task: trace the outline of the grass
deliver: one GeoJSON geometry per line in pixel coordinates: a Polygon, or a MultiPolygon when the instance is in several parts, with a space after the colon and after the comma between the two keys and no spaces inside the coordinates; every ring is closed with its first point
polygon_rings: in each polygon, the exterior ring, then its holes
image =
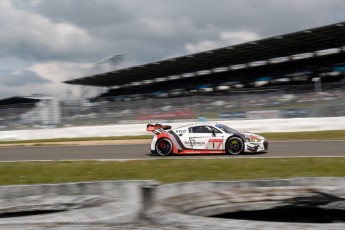
{"type": "MultiPolygon", "coordinates": [[[[304,132],[297,132],[275,133],[261,133],[261,135],[265,136],[268,140],[272,141],[277,140],[341,140],[345,139],[345,130],[334,130],[330,131],[320,131],[310,132],[312,131],[304,132]]],[[[142,135],[138,136],[121,136],[99,137],[75,138],[46,139],[35,140],[13,141],[0,141],[0,145],[3,144],[25,144],[29,143],[42,145],[46,142],[52,143],[65,142],[86,141],[109,140],[132,140],[147,139],[151,139],[153,135],[142,135]]]]}
{"type": "Polygon", "coordinates": [[[194,181],[227,180],[259,179],[264,178],[282,178],[301,177],[318,176],[345,177],[345,172],[344,168],[345,162],[345,158],[318,158],[278,159],[252,159],[232,158],[231,156],[227,159],[207,159],[182,160],[169,158],[165,159],[141,161],[112,162],[92,161],[66,161],[44,162],[22,162],[0,163],[0,185],[23,184],[54,183],[111,180],[143,180],[147,179],[160,181],[163,183],[168,183],[194,181]]]}

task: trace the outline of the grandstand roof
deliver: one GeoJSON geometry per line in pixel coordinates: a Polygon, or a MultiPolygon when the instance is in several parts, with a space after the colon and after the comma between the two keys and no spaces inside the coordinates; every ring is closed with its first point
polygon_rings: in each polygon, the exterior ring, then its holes
{"type": "MultiPolygon", "coordinates": [[[[322,50],[336,48],[341,48],[343,53],[345,50],[345,22],[335,24],[301,31],[245,43],[221,48],[179,57],[142,65],[94,75],[71,80],[64,82],[70,84],[96,86],[104,86],[108,87],[118,85],[122,85],[134,82],[141,82],[145,80],[150,80],[189,73],[196,73],[205,70],[211,70],[216,73],[217,68],[227,68],[231,71],[231,66],[242,64],[247,64],[260,61],[269,61],[273,59],[278,59],[282,57],[287,57],[291,58],[292,55],[301,54],[322,50]]],[[[237,79],[231,80],[243,80],[243,75],[239,75],[237,79]]]]}
{"type": "Polygon", "coordinates": [[[35,103],[39,101],[39,99],[30,98],[26,97],[11,97],[9,98],[8,98],[0,100],[0,106],[7,105],[7,106],[12,105],[24,104],[35,103]]]}

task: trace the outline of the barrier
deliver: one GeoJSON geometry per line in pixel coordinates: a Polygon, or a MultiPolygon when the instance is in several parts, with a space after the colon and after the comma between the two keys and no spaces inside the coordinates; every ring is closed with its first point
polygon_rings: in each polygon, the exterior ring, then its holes
{"type": "MultiPolygon", "coordinates": [[[[27,140],[44,139],[65,138],[92,137],[123,136],[129,136],[146,135],[150,134],[146,130],[146,123],[144,124],[128,124],[116,125],[96,126],[74,127],[70,127],[46,129],[23,130],[9,131],[0,131],[0,141],[17,140],[27,140]]],[[[269,132],[287,132],[310,131],[335,130],[345,130],[345,117],[328,117],[324,118],[301,118],[279,119],[250,120],[220,121],[218,122],[229,126],[240,131],[249,131],[258,133],[269,132]]],[[[194,123],[192,122],[181,122],[179,123],[169,123],[173,128],[194,123]]],[[[218,121],[210,121],[206,123],[214,123],[218,121]]]]}
{"type": "Polygon", "coordinates": [[[345,206],[344,195],[345,178],[311,177],[306,178],[274,179],[247,181],[217,181],[180,183],[157,186],[152,192],[155,199],[145,214],[145,218],[155,225],[168,226],[177,229],[262,229],[279,229],[283,230],[302,229],[318,230],[331,229],[344,229],[345,225],[343,215],[345,206]]]}
{"type": "Polygon", "coordinates": [[[62,229],[71,229],[71,225],[92,226],[103,224],[113,225],[116,224],[131,223],[138,220],[140,213],[143,209],[142,191],[142,187],[158,185],[158,182],[151,180],[139,180],[137,181],[105,181],[57,184],[23,185],[0,186],[0,229],[40,229],[39,227],[46,226],[42,229],[50,229],[55,226],[70,226],[62,229]]]}
{"type": "Polygon", "coordinates": [[[55,184],[23,185],[0,186],[0,229],[27,229],[43,230],[50,229],[62,230],[67,229],[100,229],[104,230],[117,229],[167,229],[171,230],[184,229],[298,229],[344,229],[345,225],[344,211],[345,207],[345,178],[329,177],[304,177],[300,178],[229,181],[205,181],[164,184],[152,180],[124,181],[107,181],[55,184]],[[257,213],[271,211],[284,220],[277,220],[267,215],[255,216],[251,212],[257,213]],[[242,213],[247,210],[246,219],[223,216],[218,215],[242,213]],[[295,216],[285,215],[285,210],[291,214],[291,209],[299,212],[295,216]],[[319,215],[321,210],[327,215],[319,215]]]}

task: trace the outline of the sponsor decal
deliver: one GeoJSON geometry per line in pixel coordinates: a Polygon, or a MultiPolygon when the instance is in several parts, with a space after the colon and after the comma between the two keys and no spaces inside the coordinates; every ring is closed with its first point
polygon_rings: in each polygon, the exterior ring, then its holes
{"type": "Polygon", "coordinates": [[[179,134],[183,134],[187,132],[187,130],[175,130],[175,133],[179,134]]]}
{"type": "Polygon", "coordinates": [[[206,146],[206,149],[220,149],[222,145],[223,141],[222,139],[209,139],[209,140],[206,146]]]}
{"type": "Polygon", "coordinates": [[[158,128],[155,126],[148,126],[147,129],[147,131],[154,131],[158,128]]]}
{"type": "Polygon", "coordinates": [[[191,141],[185,141],[184,144],[186,145],[199,146],[203,146],[207,143],[203,142],[198,142],[194,140],[189,140],[191,141]]]}

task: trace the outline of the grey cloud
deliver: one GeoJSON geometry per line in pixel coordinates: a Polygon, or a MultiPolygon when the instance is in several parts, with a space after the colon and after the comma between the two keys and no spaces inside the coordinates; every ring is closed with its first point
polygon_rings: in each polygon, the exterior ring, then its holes
{"type": "Polygon", "coordinates": [[[75,74],[67,66],[86,66],[111,55],[122,54],[125,58],[120,67],[142,64],[183,55],[203,48],[205,44],[211,44],[212,48],[228,45],[232,42],[238,42],[242,39],[222,39],[223,34],[252,34],[252,37],[264,38],[268,37],[343,21],[345,21],[345,0],[290,0],[286,1],[266,0],[155,0],[63,0],[56,1],[40,0],[0,0],[0,7],[2,11],[0,18],[1,31],[0,36],[0,95],[21,94],[22,90],[50,92],[61,90],[55,83],[58,77],[64,74],[75,74]],[[20,74],[9,74],[18,69],[32,69],[49,79],[53,79],[50,85],[48,80],[33,72],[25,71],[20,74]]]}
{"type": "Polygon", "coordinates": [[[53,49],[45,44],[36,43],[32,40],[19,40],[21,46],[14,44],[8,50],[16,55],[24,54],[42,60],[56,60],[95,61],[112,54],[123,54],[125,58],[133,62],[144,63],[161,59],[176,54],[183,55],[187,53],[184,45],[196,43],[206,40],[215,40],[219,38],[219,33],[224,32],[248,31],[257,33],[262,38],[333,23],[345,20],[345,2],[340,0],[291,0],[287,1],[265,0],[218,0],[214,1],[204,0],[175,0],[171,1],[151,0],[119,0],[115,1],[101,0],[74,0],[42,1],[38,4],[25,0],[14,0],[15,6],[20,9],[41,15],[56,24],[61,23],[68,23],[87,32],[93,40],[82,46],[72,39],[76,44],[70,45],[71,49],[59,50],[53,49]]]}
{"type": "Polygon", "coordinates": [[[11,87],[25,86],[32,85],[38,85],[52,82],[40,76],[36,73],[32,71],[24,70],[20,70],[22,71],[17,71],[12,73],[6,74],[2,73],[0,76],[0,85],[11,87]]]}

